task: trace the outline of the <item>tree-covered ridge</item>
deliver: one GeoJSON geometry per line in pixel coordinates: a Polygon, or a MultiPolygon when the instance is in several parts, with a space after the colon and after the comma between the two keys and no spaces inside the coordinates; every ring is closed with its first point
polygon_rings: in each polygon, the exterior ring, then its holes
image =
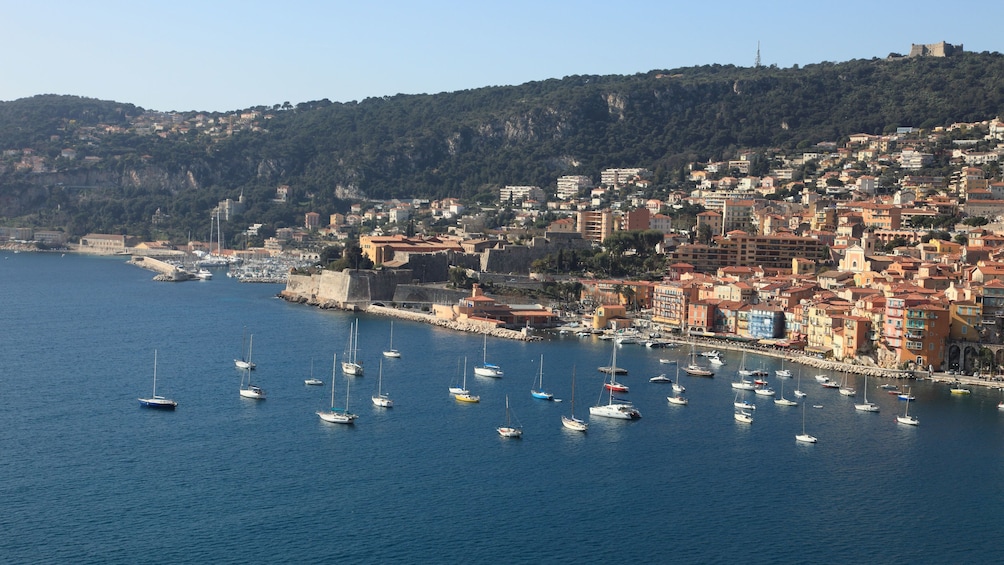
{"type": "Polygon", "coordinates": [[[73,232],[127,228],[132,234],[160,207],[175,230],[192,228],[218,200],[244,193],[250,206],[246,215],[256,221],[294,224],[306,210],[345,211],[347,198],[458,197],[490,203],[502,184],[553,186],[556,177],[567,174],[597,175],[607,167],[645,167],[654,171],[657,190],[677,186],[688,161],[731,158],[737,150],[789,151],[857,133],[879,134],[897,126],[927,127],[994,118],[1004,107],[1004,57],[997,53],[965,53],[947,58],[872,59],[810,65],[800,68],[750,68],[716,65],[656,71],[629,76],[575,76],[504,87],[489,87],[432,95],[399,95],[346,103],[321,101],[253,108],[233,114],[150,114],[132,105],[67,96],[45,96],[0,103],[0,150],[31,149],[48,160],[64,186],[89,187],[84,192],[61,188],[50,177],[29,175],[8,156],[0,175],[0,215],[12,218],[59,209],[73,232]],[[291,186],[295,200],[279,208],[270,203],[281,183],[291,186]],[[77,160],[59,159],[67,147],[77,151],[77,160]]]}

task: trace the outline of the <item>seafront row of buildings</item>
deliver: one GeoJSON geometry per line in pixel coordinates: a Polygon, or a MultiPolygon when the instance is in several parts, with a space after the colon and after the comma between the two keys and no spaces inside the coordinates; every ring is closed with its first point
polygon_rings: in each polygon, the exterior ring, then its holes
{"type": "MultiPolygon", "coordinates": [[[[668,190],[665,176],[641,167],[604,169],[597,177],[579,174],[558,177],[551,188],[511,184],[500,187],[497,202],[469,209],[457,198],[352,202],[348,211],[322,210],[306,212],[301,226],[278,228],[262,247],[243,251],[216,248],[217,255],[318,258],[323,247],[356,235],[362,251],[395,285],[367,284],[371,291],[338,297],[352,307],[375,302],[398,302],[415,306],[455,305],[459,297],[420,286],[442,284],[458,266],[471,278],[530,291],[551,281],[570,283],[568,276],[532,272],[534,261],[570,250],[595,250],[618,231],[657,231],[663,236],[656,250],[667,266],[642,280],[597,280],[587,272],[574,279],[581,284],[580,303],[605,327],[644,322],[670,333],[762,340],[841,360],[858,359],[889,367],[928,367],[967,371],[1004,366],[1004,224],[1004,181],[999,160],[1004,151],[1004,121],[994,119],[922,130],[903,126],[882,135],[859,134],[786,153],[741,150],[727,160],[692,163],[668,190]],[[405,236],[406,226],[422,235],[405,236]]],[[[211,243],[139,242],[125,235],[89,234],[79,239],[79,249],[107,253],[213,252],[211,243]]],[[[68,244],[63,231],[2,227],[0,240],[34,240],[51,247],[68,244]]],[[[225,221],[248,204],[242,199],[221,201],[212,216],[225,221]]],[[[270,205],[283,206],[299,187],[281,185],[270,205]]],[[[572,309],[555,301],[545,307],[572,309]]]]}

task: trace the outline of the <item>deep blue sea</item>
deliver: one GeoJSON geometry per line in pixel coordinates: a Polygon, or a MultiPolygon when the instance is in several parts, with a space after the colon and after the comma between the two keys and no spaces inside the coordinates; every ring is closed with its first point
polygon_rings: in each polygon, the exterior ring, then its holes
{"type": "MultiPolygon", "coordinates": [[[[644,418],[633,422],[588,419],[588,407],[601,396],[599,365],[609,365],[612,343],[568,336],[530,344],[489,338],[488,357],[506,370],[503,380],[468,377],[468,388],[483,399],[479,405],[459,405],[446,393],[465,355],[471,367],[482,358],[482,337],[404,321],[394,322],[394,345],[404,357],[383,361],[383,387],[397,403],[391,410],[371,406],[381,354],[390,339],[390,319],[361,315],[359,333],[366,376],[351,380],[350,408],[360,416],[354,427],[325,424],[314,413],[330,405],[331,355],[344,353],[353,314],[286,303],[274,297],[281,286],[239,284],[218,272],[214,280],[176,284],[152,282],[153,273],[128,265],[123,259],[6,252],[0,263],[0,563],[599,563],[784,563],[997,563],[1004,498],[1004,414],[996,410],[1001,392],[978,389],[969,397],[952,397],[945,385],[917,382],[910,412],[922,421],[917,429],[895,423],[905,404],[869,382],[869,399],[882,406],[879,414],[855,412],[855,400],[820,387],[806,371],[800,387],[810,393],[806,425],[819,444],[796,444],[802,423],[801,407],[783,408],[760,396],[752,427],[734,422],[730,381],[741,359],[732,351],[716,379],[683,378],[690,406],[668,405],[669,386],[649,383],[649,376],[676,369],[657,360],[687,353],[622,344],[617,363],[631,372],[622,378],[644,418]],[[259,402],[239,398],[240,374],[234,367],[245,329],[254,336],[255,380],[269,395],[259,402]],[[174,413],[142,409],[136,399],[151,393],[155,349],[159,392],[180,402],[174,413]],[[591,421],[587,435],[563,430],[559,416],[569,413],[572,367],[576,373],[576,414],[591,421]],[[498,438],[506,394],[525,435],[520,441],[498,438]],[[545,386],[565,402],[536,401],[528,395],[543,356],[545,386]],[[312,366],[325,387],[305,387],[312,366]]],[[[335,398],[345,399],[345,380],[338,373],[335,398]]],[[[788,398],[795,381],[785,381],[788,398]]]]}

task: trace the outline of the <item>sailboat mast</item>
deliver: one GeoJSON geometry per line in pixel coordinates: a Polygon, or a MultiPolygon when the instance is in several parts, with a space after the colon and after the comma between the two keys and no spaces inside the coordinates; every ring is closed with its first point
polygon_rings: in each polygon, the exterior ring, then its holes
{"type": "Polygon", "coordinates": [[[156,393],[157,371],[157,350],[155,349],[154,371],[153,386],[153,396],[156,397],[156,393]]]}
{"type": "MultiPolygon", "coordinates": [[[[334,369],[338,364],[338,354],[334,353],[331,357],[331,409],[334,410],[334,369]]],[[[345,382],[349,381],[346,377],[345,382]]]]}

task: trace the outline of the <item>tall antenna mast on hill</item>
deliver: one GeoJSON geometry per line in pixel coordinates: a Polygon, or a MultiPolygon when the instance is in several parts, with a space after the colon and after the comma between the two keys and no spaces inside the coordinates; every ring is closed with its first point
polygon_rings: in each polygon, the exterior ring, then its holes
{"type": "Polygon", "coordinates": [[[760,42],[758,40],[757,50],[754,64],[754,68],[760,68],[761,66],[760,46],[760,42]]]}

